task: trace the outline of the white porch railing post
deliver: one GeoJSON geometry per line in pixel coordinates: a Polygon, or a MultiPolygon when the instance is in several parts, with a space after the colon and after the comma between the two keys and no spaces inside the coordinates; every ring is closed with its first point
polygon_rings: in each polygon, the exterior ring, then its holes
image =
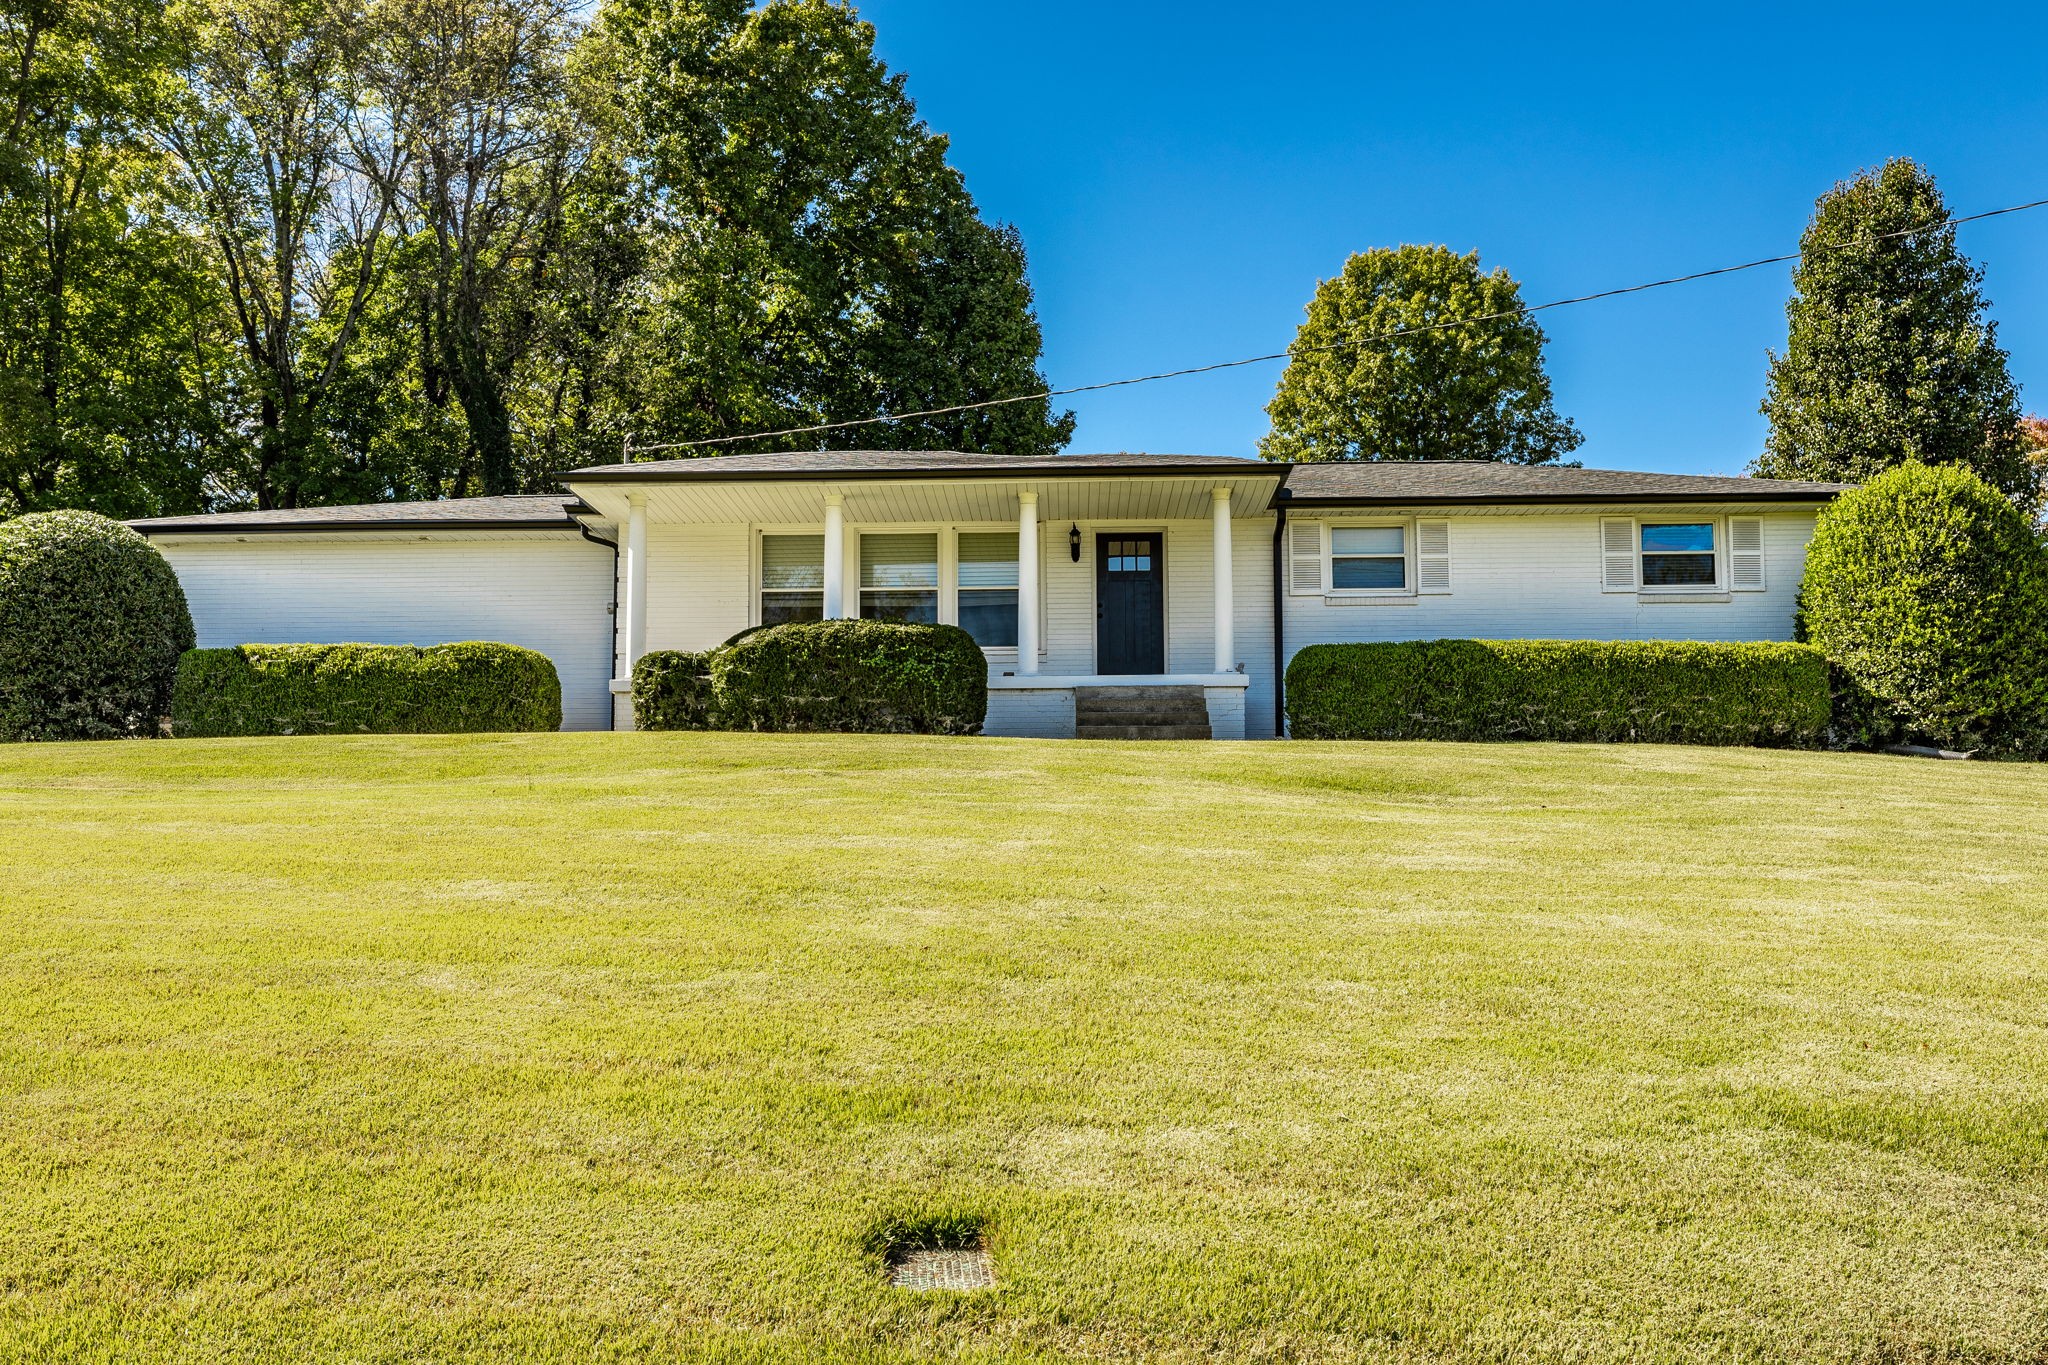
{"type": "Polygon", "coordinates": [[[1039,533],[1036,492],[1024,491],[1019,494],[1018,599],[1018,651],[1017,672],[1021,675],[1033,675],[1038,672],[1040,643],[1039,533]]]}
{"type": "Polygon", "coordinates": [[[828,620],[839,619],[844,616],[844,572],[845,564],[843,508],[843,495],[827,494],[825,510],[823,556],[823,617],[828,620]]]}
{"type": "Polygon", "coordinates": [[[621,676],[630,678],[635,664],[646,650],[647,541],[646,494],[635,492],[630,494],[625,551],[625,601],[624,658],[621,676]]]}
{"type": "Polygon", "coordinates": [[[1214,627],[1214,673],[1227,673],[1235,669],[1233,570],[1231,511],[1231,489],[1218,486],[1212,491],[1214,627]]]}

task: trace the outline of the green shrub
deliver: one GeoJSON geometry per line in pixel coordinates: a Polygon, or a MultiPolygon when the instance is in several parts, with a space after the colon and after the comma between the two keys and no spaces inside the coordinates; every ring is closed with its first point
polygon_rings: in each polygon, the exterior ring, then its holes
{"type": "Polygon", "coordinates": [[[191,651],[180,661],[172,707],[174,733],[181,737],[202,737],[328,733],[454,733],[557,730],[561,723],[561,689],[554,665],[545,655],[521,647],[489,642],[467,642],[426,647],[358,644],[246,645],[234,648],[191,651]]]}
{"type": "Polygon", "coordinates": [[[1849,743],[1872,745],[1907,739],[2004,756],[2041,757],[2048,752],[2048,560],[2025,515],[1968,469],[1912,463],[1891,469],[1835,501],[1820,517],[1809,548],[1799,607],[1802,632],[1837,667],[1837,731],[1849,743]]]}
{"type": "Polygon", "coordinates": [[[719,723],[729,728],[781,731],[966,734],[980,731],[987,707],[987,662],[970,635],[956,626],[896,624],[860,619],[784,624],[753,633],[712,653],[710,664],[719,723]]]}
{"type": "Polygon", "coordinates": [[[180,655],[194,644],[193,624],[178,578],[155,546],[121,524],[87,512],[63,511],[25,516],[0,525],[0,740],[100,739],[160,733],[180,655]]]}
{"type": "Polygon", "coordinates": [[[653,731],[717,729],[714,687],[710,673],[710,652],[652,651],[642,656],[634,666],[632,680],[635,728],[653,731]]]}
{"type": "Polygon", "coordinates": [[[1828,669],[1819,651],[1792,643],[1743,643],[1445,640],[1390,643],[1313,645],[1296,653],[1286,672],[1289,731],[1295,738],[1589,741],[1816,747],[1825,737],[1829,715],[1828,669]]]}

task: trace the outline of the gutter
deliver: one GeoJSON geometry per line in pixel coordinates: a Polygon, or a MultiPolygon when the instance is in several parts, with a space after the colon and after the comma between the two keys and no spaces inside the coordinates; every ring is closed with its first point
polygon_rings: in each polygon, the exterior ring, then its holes
{"type": "Polygon", "coordinates": [[[613,570],[611,577],[611,600],[608,610],[611,622],[611,649],[606,661],[605,675],[606,719],[608,732],[616,730],[616,704],[611,691],[611,684],[618,656],[619,622],[618,618],[619,546],[615,540],[608,540],[596,534],[579,519],[574,524],[583,539],[612,550],[613,570]]]}
{"type": "Polygon", "coordinates": [[[288,523],[175,525],[144,521],[125,523],[145,537],[203,535],[327,534],[334,532],[417,531],[560,531],[578,528],[582,524],[569,519],[542,522],[531,520],[361,519],[314,520],[288,523]]]}
{"type": "Polygon", "coordinates": [[[1274,683],[1276,714],[1276,738],[1287,739],[1285,672],[1286,659],[1284,614],[1286,602],[1286,556],[1284,543],[1288,522],[1288,512],[1293,493],[1283,485],[1276,492],[1272,501],[1275,517],[1272,554],[1274,683]]]}

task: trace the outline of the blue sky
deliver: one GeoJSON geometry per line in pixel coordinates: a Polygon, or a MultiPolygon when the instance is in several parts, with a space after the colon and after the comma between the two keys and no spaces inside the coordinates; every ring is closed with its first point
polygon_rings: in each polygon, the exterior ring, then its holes
{"type": "MultiPolygon", "coordinates": [[[[859,6],[931,126],[953,138],[953,156],[987,215],[1017,224],[1030,251],[1051,381],[1074,385],[1284,348],[1314,287],[1356,249],[1438,241],[1510,270],[1531,303],[1791,251],[1817,194],[1861,167],[1904,153],[1932,167],[1956,213],[2048,197],[2048,8],[2036,6],[1639,6],[1110,3],[869,0],[859,6]]],[[[1739,473],[1760,446],[1765,349],[1783,344],[1787,267],[1544,314],[1558,407],[1587,435],[1578,457],[1591,466],[1739,473]]],[[[1073,448],[1248,454],[1263,431],[1277,364],[1074,399],[1081,420],[1073,448]]],[[[1987,270],[1986,292],[2030,410],[2048,412],[2048,209],[1962,228],[1962,247],[1987,270]]]]}

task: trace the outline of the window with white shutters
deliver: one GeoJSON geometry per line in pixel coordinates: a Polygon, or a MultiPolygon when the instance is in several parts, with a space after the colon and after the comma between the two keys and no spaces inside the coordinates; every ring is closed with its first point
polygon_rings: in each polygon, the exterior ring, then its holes
{"type": "Polygon", "coordinates": [[[1417,571],[1417,588],[1421,594],[1448,594],[1451,590],[1449,522],[1441,520],[1421,520],[1416,523],[1417,571]]]}
{"type": "Polygon", "coordinates": [[[1763,542],[1763,520],[1756,517],[1730,517],[1728,524],[1729,573],[1731,589],[1737,591],[1762,591],[1766,588],[1763,542]]]}
{"type": "Polygon", "coordinates": [[[1289,527],[1289,590],[1295,594],[1322,594],[1324,584],[1323,561],[1323,524],[1315,521],[1293,521],[1289,527]]]}
{"type": "Polygon", "coordinates": [[[1602,586],[1606,592],[1635,592],[1637,585],[1637,561],[1636,524],[1632,518],[1608,518],[1601,521],[1603,571],[1602,586]]]}

